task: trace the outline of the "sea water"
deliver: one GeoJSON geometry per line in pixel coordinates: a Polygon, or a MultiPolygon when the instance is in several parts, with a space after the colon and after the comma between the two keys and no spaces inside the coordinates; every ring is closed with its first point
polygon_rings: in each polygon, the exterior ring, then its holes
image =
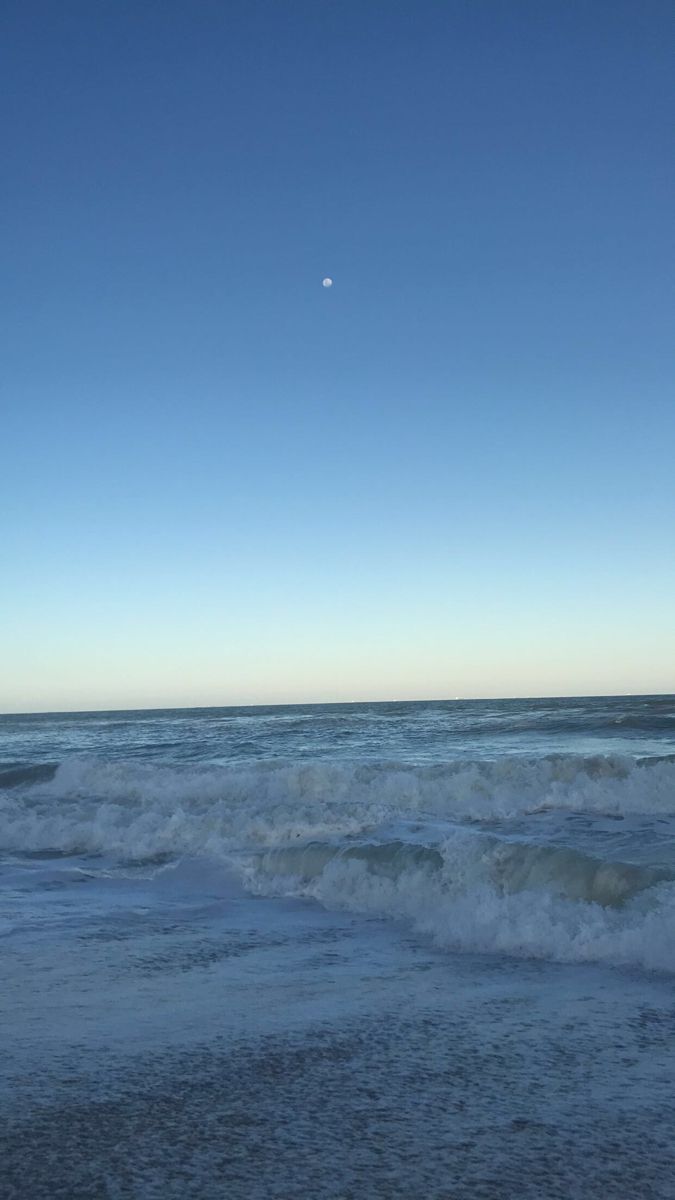
{"type": "Polygon", "coordinates": [[[0,717],[0,994],[3,1064],[0,1080],[0,1194],[12,1197],[437,1197],[671,1197],[675,1186],[675,697],[363,704],[11,716],[0,717]]]}

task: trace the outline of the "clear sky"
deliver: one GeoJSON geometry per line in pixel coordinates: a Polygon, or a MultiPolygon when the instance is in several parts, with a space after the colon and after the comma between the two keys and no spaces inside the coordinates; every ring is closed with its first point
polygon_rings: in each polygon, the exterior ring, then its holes
{"type": "Polygon", "coordinates": [[[358,699],[675,691],[675,402],[673,340],[673,151],[675,6],[668,0],[66,0],[5,0],[0,32],[3,111],[0,548],[0,711],[358,699]]]}

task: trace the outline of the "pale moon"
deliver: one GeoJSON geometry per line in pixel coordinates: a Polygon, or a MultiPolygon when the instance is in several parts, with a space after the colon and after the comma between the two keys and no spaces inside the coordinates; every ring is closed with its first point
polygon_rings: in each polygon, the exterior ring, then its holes
{"type": "Polygon", "coordinates": [[[333,284],[333,280],[329,277],[325,277],[322,282],[322,286],[325,288],[330,288],[333,284]]]}

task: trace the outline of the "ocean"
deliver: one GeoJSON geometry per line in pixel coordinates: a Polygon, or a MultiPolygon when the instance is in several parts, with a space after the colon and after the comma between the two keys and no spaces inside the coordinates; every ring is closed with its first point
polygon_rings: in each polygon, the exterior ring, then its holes
{"type": "Polygon", "coordinates": [[[355,704],[0,716],[0,1195],[8,1200],[161,1198],[513,1200],[675,1197],[675,696],[355,704]]]}

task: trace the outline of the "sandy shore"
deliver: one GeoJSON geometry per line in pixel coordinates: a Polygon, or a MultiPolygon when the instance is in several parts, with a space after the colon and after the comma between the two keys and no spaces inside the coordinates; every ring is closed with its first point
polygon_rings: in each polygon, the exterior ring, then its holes
{"type": "MultiPolygon", "coordinates": [[[[51,998],[44,996],[43,1022],[17,1020],[5,1075],[0,1153],[3,1196],[10,1200],[154,1200],[164,1197],[229,1200],[376,1198],[452,1200],[554,1200],[638,1197],[653,1200],[675,1196],[675,1054],[672,999],[668,982],[597,968],[438,954],[377,923],[355,937],[351,920],[297,906],[294,970],[276,973],[262,947],[181,973],[202,1027],[180,1026],[180,991],[173,1008],[139,989],[137,1037],[130,1037],[129,1008],[115,1034],[115,1014],[100,993],[70,997],[51,991],[52,1013],[69,1007],[66,1039],[58,1039],[59,1018],[46,1021],[51,998]],[[143,1047],[140,1005],[148,1005],[142,1017],[155,1036],[143,1047]],[[74,1036],[78,1005],[83,1036],[74,1036]]],[[[274,948],[277,967],[292,948],[274,948]]]]}

